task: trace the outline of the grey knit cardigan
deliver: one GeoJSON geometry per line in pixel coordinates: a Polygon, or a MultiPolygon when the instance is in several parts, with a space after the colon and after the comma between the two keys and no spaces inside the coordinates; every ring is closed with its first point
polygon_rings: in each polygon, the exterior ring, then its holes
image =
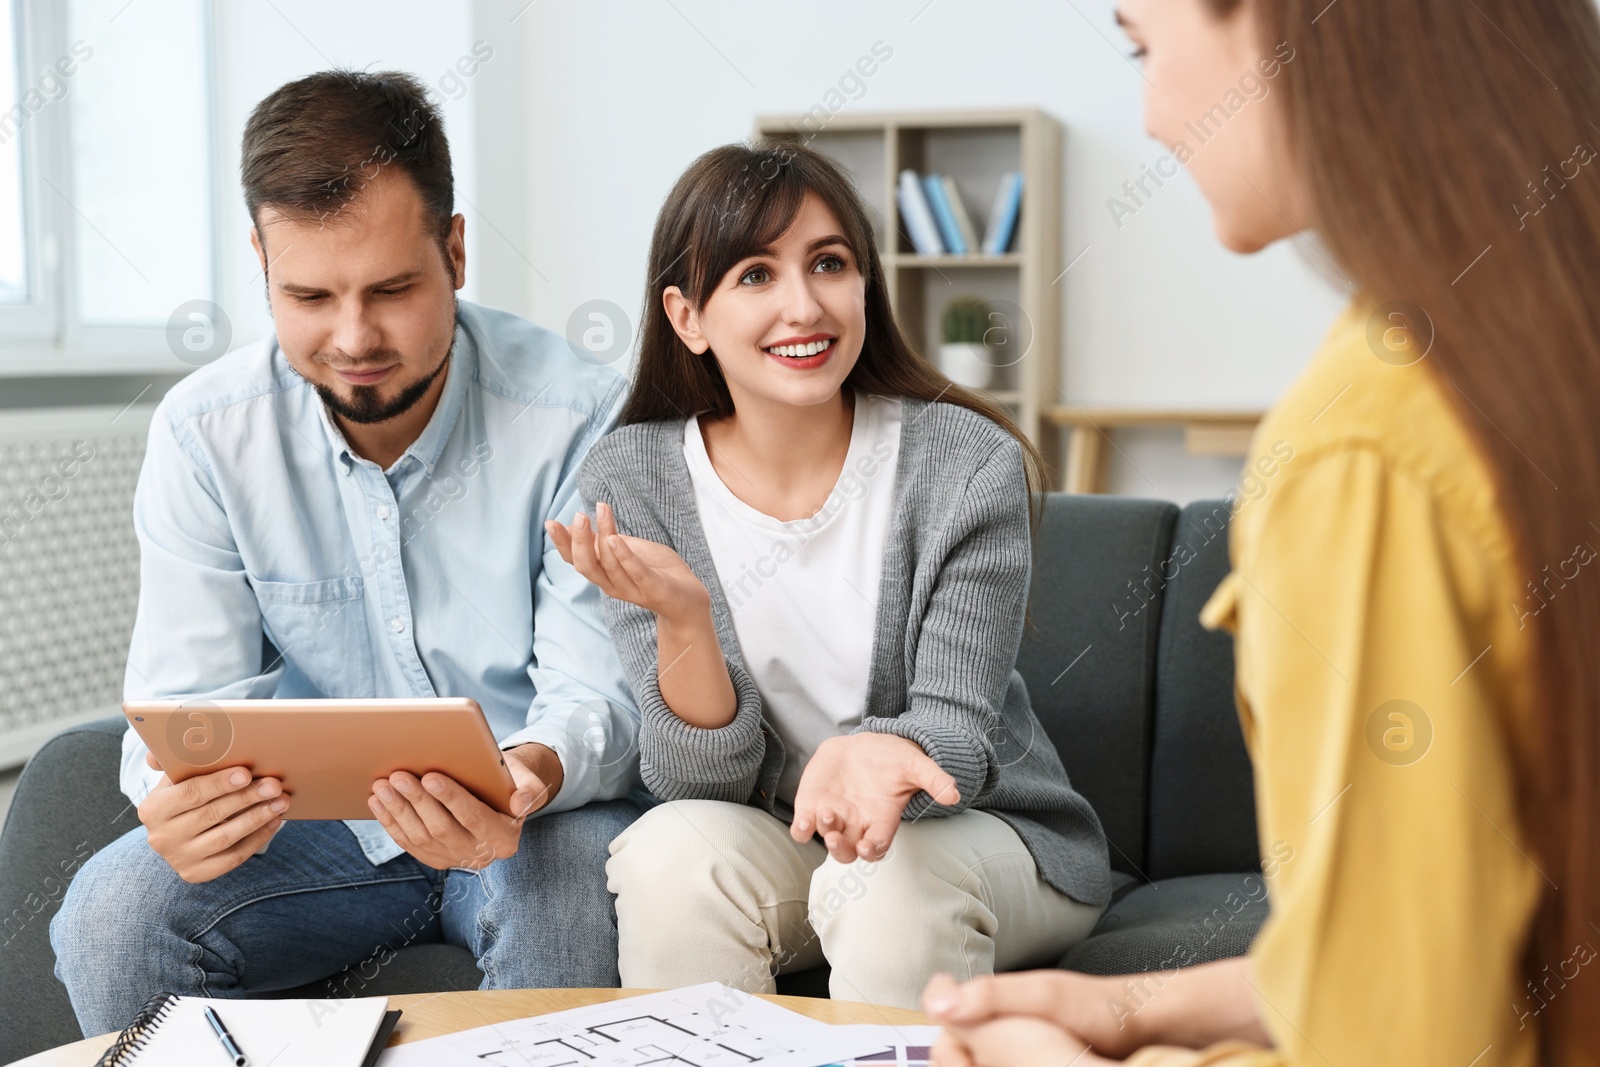
{"type": "MultiPolygon", "coordinates": [[[[1025,683],[1015,668],[1024,622],[1031,566],[1028,496],[1020,445],[995,422],[956,404],[904,399],[892,514],[880,584],[865,717],[857,729],[910,738],[956,781],[962,798],[954,807],[937,806],[925,791],[915,795],[903,818],[942,817],[970,807],[988,811],[1016,829],[1047,883],[1084,904],[1103,905],[1111,895],[1106,837],[1095,813],[1073,788],[1053,746],[1031,709],[1025,683]]],[[[618,427],[594,445],[581,468],[577,485],[590,515],[599,500],[612,506],[620,532],[673,547],[710,593],[714,624],[738,701],[734,720],[720,729],[697,728],[680,720],[660,697],[654,613],[627,602],[603,596],[603,612],[641,712],[640,761],[643,784],[660,800],[707,799],[753,804],[787,820],[793,813],[774,796],[787,753],[763,714],[761,697],[744,664],[727,602],[700,523],[684,453],[684,421],[670,418],[618,427]]]]}

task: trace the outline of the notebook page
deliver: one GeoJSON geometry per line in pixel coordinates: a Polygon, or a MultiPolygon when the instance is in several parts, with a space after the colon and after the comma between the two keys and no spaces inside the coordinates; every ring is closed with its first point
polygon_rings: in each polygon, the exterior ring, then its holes
{"type": "Polygon", "coordinates": [[[232,1062],[203,1014],[206,1005],[215,1009],[252,1067],[360,1067],[387,1008],[386,997],[320,1000],[243,1000],[178,997],[155,1029],[152,1039],[128,1061],[136,1067],[232,1067],[232,1062]]]}

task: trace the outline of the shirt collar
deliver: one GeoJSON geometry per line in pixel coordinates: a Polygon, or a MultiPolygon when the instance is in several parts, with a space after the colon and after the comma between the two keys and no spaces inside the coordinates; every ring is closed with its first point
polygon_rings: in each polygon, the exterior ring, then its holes
{"type": "Polygon", "coordinates": [[[476,374],[477,355],[474,341],[458,319],[449,366],[445,371],[446,380],[436,409],[421,433],[404,454],[413,457],[431,478],[435,466],[459,419],[469,383],[476,374]]]}
{"type": "MultiPolygon", "coordinates": [[[[476,375],[477,353],[475,343],[471,335],[461,324],[458,317],[449,365],[445,371],[445,382],[437,407],[422,432],[390,469],[396,470],[407,457],[412,458],[431,478],[435,466],[459,419],[469,382],[476,375]]],[[[341,463],[348,470],[359,460],[350,449],[347,439],[325,404],[317,396],[315,404],[327,439],[341,463]]]]}

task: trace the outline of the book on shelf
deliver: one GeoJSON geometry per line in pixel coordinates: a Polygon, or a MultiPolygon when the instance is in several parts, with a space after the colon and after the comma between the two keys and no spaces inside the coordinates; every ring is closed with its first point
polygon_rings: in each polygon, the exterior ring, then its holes
{"type": "Polygon", "coordinates": [[[1016,230],[1019,213],[1023,182],[1021,171],[1009,171],[1002,177],[991,212],[983,243],[983,252],[993,255],[1003,254],[1008,250],[1016,230]]]}
{"type": "Polygon", "coordinates": [[[1001,256],[1009,250],[1017,230],[1023,181],[1020,171],[1007,171],[1001,177],[985,232],[980,242],[955,182],[949,176],[936,174],[920,175],[912,168],[901,171],[897,196],[906,232],[917,254],[924,256],[983,254],[1001,256]]]}
{"type": "Polygon", "coordinates": [[[899,179],[898,200],[907,233],[917,253],[924,256],[936,256],[944,254],[945,248],[922,182],[915,171],[909,168],[902,171],[899,179]]]}
{"type": "Polygon", "coordinates": [[[923,177],[922,181],[938,227],[943,245],[949,254],[964,255],[969,251],[960,233],[941,175],[930,174],[923,177]]]}
{"type": "Polygon", "coordinates": [[[976,253],[982,249],[963,200],[953,179],[946,175],[941,177],[947,200],[952,212],[957,228],[968,251],[976,253]]]}

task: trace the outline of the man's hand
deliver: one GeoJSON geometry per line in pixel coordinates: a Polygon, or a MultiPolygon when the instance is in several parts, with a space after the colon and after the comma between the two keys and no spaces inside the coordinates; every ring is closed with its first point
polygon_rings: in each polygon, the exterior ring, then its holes
{"type": "Polygon", "coordinates": [[[545,745],[530,743],[505,751],[506,761],[516,786],[509,805],[515,814],[510,817],[483,803],[449,777],[432,771],[420,779],[402,770],[374,783],[368,806],[393,839],[409,854],[434,869],[464,868],[479,869],[496,860],[514,855],[519,847],[522,826],[527,816],[548,804],[558,792],[565,776],[558,755],[545,745]]]}
{"type": "MultiPolygon", "coordinates": [[[[231,871],[262,848],[282,825],[291,800],[283,794],[281,782],[274,778],[254,779],[245,767],[224,768],[174,784],[165,774],[138,807],[139,818],[147,828],[149,844],[186,883],[203,883],[231,871]]],[[[147,765],[160,771],[160,763],[147,751],[147,765]]]]}
{"type": "Polygon", "coordinates": [[[821,744],[804,769],[797,790],[791,838],[803,843],[819,832],[831,857],[841,863],[852,863],[858,858],[874,862],[887,853],[907,804],[918,791],[926,791],[941,805],[957,804],[961,796],[954,780],[914,742],[894,735],[866,732],[830,738],[821,744]]]}
{"type": "MultiPolygon", "coordinates": [[[[1029,1020],[1048,1025],[1103,1054],[1122,1058],[1148,1043],[1139,1024],[1138,1002],[1129,1003],[1118,979],[1050,970],[985,976],[960,985],[945,973],[933,976],[923,994],[923,1007],[929,1017],[955,1034],[976,1034],[991,1025],[1029,1020]]],[[[992,1035],[983,1042],[999,1047],[1000,1037],[992,1035]]],[[[952,1058],[948,1062],[966,1067],[961,1060],[952,1058]]],[[[1017,1035],[1024,1032],[1020,1026],[1013,1029],[1017,1035]]],[[[1100,1061],[1087,1058],[1079,1063],[1100,1061]]]]}

